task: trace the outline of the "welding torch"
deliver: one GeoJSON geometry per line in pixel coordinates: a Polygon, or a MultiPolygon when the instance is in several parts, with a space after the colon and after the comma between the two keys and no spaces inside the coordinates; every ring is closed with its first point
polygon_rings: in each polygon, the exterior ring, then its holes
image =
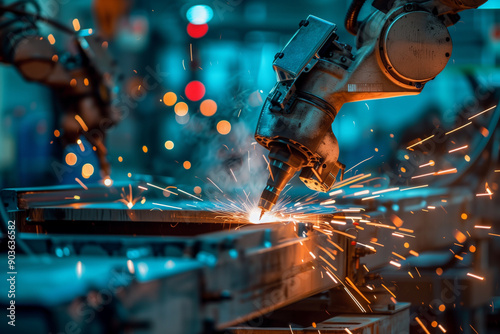
{"type": "Polygon", "coordinates": [[[312,190],[326,192],[332,188],[340,171],[344,172],[345,166],[339,162],[339,146],[331,126],[344,103],[419,94],[427,83],[439,74],[445,67],[452,54],[452,43],[448,28],[458,22],[460,17],[457,13],[464,10],[476,8],[488,0],[392,0],[374,0],[372,13],[360,22],[358,17],[365,0],[354,0],[347,13],[345,23],[346,30],[357,37],[355,51],[350,45],[339,42],[335,24],[312,16],[300,22],[298,30],[281,51],[276,54],[273,65],[278,81],[265,100],[258,122],[255,134],[256,141],[269,150],[269,177],[258,204],[263,214],[273,208],[286,185],[298,171],[301,181],[312,190]]]}

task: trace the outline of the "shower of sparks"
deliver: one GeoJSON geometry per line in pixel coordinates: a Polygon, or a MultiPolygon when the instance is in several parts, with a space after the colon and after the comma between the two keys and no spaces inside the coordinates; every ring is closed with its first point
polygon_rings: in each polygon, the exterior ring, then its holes
{"type": "Polygon", "coordinates": [[[232,169],[230,169],[231,174],[236,183],[238,183],[238,181],[232,169]]]}
{"type": "Polygon", "coordinates": [[[79,178],[75,178],[75,181],[80,184],[80,186],[86,190],[88,190],[88,188],[79,178]]]}
{"type": "Polygon", "coordinates": [[[448,132],[444,134],[447,135],[448,135],[454,132],[462,129],[466,127],[471,124],[473,123],[471,122],[469,122],[465,124],[448,132]]]}
{"type": "Polygon", "coordinates": [[[415,179],[430,176],[444,175],[448,174],[457,173],[457,169],[455,168],[451,168],[453,169],[441,170],[437,172],[434,172],[413,176],[412,179],[415,179]]]}
{"type": "Polygon", "coordinates": [[[178,191],[184,194],[196,199],[197,200],[202,201],[204,200],[200,198],[187,192],[182,190],[178,188],[177,187],[177,191],[178,191]]]}
{"type": "Polygon", "coordinates": [[[432,160],[431,159],[428,163],[420,165],[419,168],[423,168],[429,166],[434,166],[435,164],[436,163],[432,160]]]}
{"type": "Polygon", "coordinates": [[[476,334],[479,334],[475,328],[470,324],[469,325],[476,334]]]}
{"type": "Polygon", "coordinates": [[[484,277],[479,276],[471,273],[467,273],[467,277],[468,276],[475,278],[479,280],[484,280],[484,277]]]}
{"type": "Polygon", "coordinates": [[[182,208],[168,205],[165,204],[155,203],[154,202],[151,204],[155,205],[169,208],[173,209],[182,210],[182,208]]]}
{"type": "Polygon", "coordinates": [[[150,183],[148,183],[146,184],[152,187],[160,190],[165,191],[168,193],[175,195],[179,195],[176,193],[171,191],[166,188],[163,188],[150,183]]]}
{"type": "Polygon", "coordinates": [[[497,107],[497,105],[496,105],[494,106],[493,106],[487,109],[472,116],[467,119],[470,120],[476,117],[493,109],[497,107]]]}
{"type": "Polygon", "coordinates": [[[372,192],[372,195],[374,195],[390,192],[399,190],[399,187],[394,187],[396,188],[391,188],[387,189],[374,192],[372,192]]]}
{"type": "Polygon", "coordinates": [[[360,162],[353,166],[349,169],[344,172],[345,173],[347,173],[352,170],[356,167],[369,160],[373,158],[375,156],[372,156],[360,162]]]}
{"type": "Polygon", "coordinates": [[[431,135],[431,136],[424,139],[418,142],[407,147],[407,149],[410,149],[416,146],[421,144],[426,141],[433,138],[434,136],[435,135],[431,135]]]}
{"type": "Polygon", "coordinates": [[[368,304],[372,304],[371,303],[364,295],[356,286],[348,277],[346,277],[346,282],[361,296],[368,304]]]}
{"type": "Polygon", "coordinates": [[[274,182],[274,178],[271,167],[269,162],[265,156],[264,154],[263,157],[267,165],[270,175],[271,178],[274,182]]]}
{"type": "Polygon", "coordinates": [[[330,193],[329,192],[329,196],[333,196],[338,195],[344,192],[342,191],[344,190],[340,189],[335,191],[334,191],[330,193]]]}
{"type": "Polygon", "coordinates": [[[401,264],[395,261],[390,261],[389,263],[394,266],[398,268],[402,267],[401,266],[401,264]]]}
{"type": "Polygon", "coordinates": [[[460,150],[468,148],[468,145],[464,145],[464,146],[453,149],[448,152],[448,153],[452,153],[460,150]]]}
{"type": "Polygon", "coordinates": [[[479,229],[491,229],[491,226],[485,226],[479,225],[475,225],[474,228],[479,229]]]}
{"type": "Polygon", "coordinates": [[[218,187],[220,186],[216,186],[218,185],[214,183],[211,179],[207,177],[208,181],[209,181],[222,193],[224,193],[221,188],[218,187]]]}
{"type": "Polygon", "coordinates": [[[123,203],[130,209],[142,198],[140,197],[138,197],[134,198],[133,196],[132,185],[129,184],[129,192],[127,193],[124,188],[122,188],[121,197],[122,198],[117,201],[123,203]]]}
{"type": "Polygon", "coordinates": [[[417,322],[419,324],[426,334],[430,334],[430,333],[419,318],[417,317],[415,317],[415,319],[417,322]]]}
{"type": "Polygon", "coordinates": [[[362,191],[356,192],[355,191],[354,196],[359,196],[368,194],[370,191],[368,190],[364,190],[362,191]]]}
{"type": "Polygon", "coordinates": [[[85,132],[88,132],[88,127],[84,121],[79,115],[75,115],[74,117],[75,119],[80,125],[85,132]]]}
{"type": "Polygon", "coordinates": [[[420,185],[422,186],[418,186],[402,189],[399,190],[401,191],[405,191],[412,190],[420,188],[428,187],[428,185],[420,185]]]}

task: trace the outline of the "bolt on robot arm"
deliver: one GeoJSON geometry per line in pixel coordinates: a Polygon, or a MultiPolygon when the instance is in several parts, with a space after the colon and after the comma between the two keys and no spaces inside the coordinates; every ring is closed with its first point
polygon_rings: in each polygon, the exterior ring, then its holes
{"type": "Polygon", "coordinates": [[[263,214],[275,205],[282,190],[295,174],[300,170],[300,179],[312,190],[326,192],[332,187],[340,170],[344,171],[344,165],[338,162],[339,152],[338,142],[332,131],[331,125],[343,104],[350,102],[419,94],[425,85],[442,71],[450,58],[452,50],[451,38],[447,28],[460,20],[457,12],[478,7],[488,0],[374,0],[372,5],[377,9],[362,22],[356,20],[365,0],[354,0],[346,17],[346,29],[357,36],[357,50],[353,51],[351,46],[337,41],[336,25],[313,16],[301,22],[299,29],[280,53],[276,54],[273,66],[279,80],[268,96],[261,112],[255,135],[256,141],[269,150],[270,176],[258,204],[263,214]]]}

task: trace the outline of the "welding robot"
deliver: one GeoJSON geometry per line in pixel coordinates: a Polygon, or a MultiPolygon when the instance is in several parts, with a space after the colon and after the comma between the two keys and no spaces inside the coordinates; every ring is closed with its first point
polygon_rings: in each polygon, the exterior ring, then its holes
{"type": "Polygon", "coordinates": [[[86,139],[96,152],[103,179],[108,179],[111,171],[107,157],[107,150],[105,145],[106,131],[120,120],[120,114],[116,104],[119,91],[116,63],[109,54],[106,42],[90,30],[83,30],[76,32],[57,22],[40,15],[41,9],[36,1],[18,1],[6,5],[0,0],[0,62],[13,65],[26,80],[43,84],[55,92],[64,114],[61,123],[61,137],[63,146],[76,143],[81,137],[86,139]],[[71,37],[70,49],[60,52],[53,47],[54,41],[42,36],[37,23],[44,23],[71,37]]]}
{"type": "Polygon", "coordinates": [[[262,109],[255,134],[256,141],[269,150],[270,177],[257,205],[262,209],[261,217],[276,204],[282,190],[298,171],[300,179],[306,186],[315,191],[325,192],[332,188],[340,170],[342,179],[345,165],[339,162],[339,146],[331,126],[344,103],[419,94],[427,83],[434,78],[444,69],[452,54],[452,41],[448,28],[460,20],[458,12],[483,5],[487,0],[374,0],[372,5],[376,10],[360,22],[358,16],[366,0],[354,0],[348,10],[345,21],[346,30],[356,36],[356,51],[349,45],[338,41],[336,25],[311,15],[300,23],[300,28],[282,50],[276,54],[273,65],[278,81],[269,94],[262,109]]]}

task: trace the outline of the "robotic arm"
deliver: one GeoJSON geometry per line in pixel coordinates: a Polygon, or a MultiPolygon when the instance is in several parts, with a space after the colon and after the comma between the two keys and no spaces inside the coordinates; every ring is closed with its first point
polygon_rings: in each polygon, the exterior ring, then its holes
{"type": "Polygon", "coordinates": [[[110,166],[106,158],[107,151],[104,144],[106,130],[119,121],[118,111],[113,105],[113,101],[116,97],[118,88],[114,80],[116,76],[114,63],[101,40],[86,30],[76,34],[71,30],[51,20],[42,17],[37,14],[25,11],[26,4],[31,4],[37,8],[36,2],[28,1],[21,1],[7,6],[0,6],[0,62],[13,65],[26,80],[41,83],[51,88],[58,94],[64,113],[62,124],[62,140],[65,145],[77,142],[80,136],[85,137],[94,148],[98,156],[102,173],[105,178],[110,175],[110,166]],[[74,52],[57,52],[50,41],[39,33],[37,25],[39,21],[45,22],[71,35],[72,39],[74,52]]]}
{"type": "Polygon", "coordinates": [[[351,46],[337,41],[336,25],[313,16],[301,22],[299,29],[283,49],[275,57],[273,66],[279,80],[268,96],[261,112],[255,135],[256,141],[269,150],[270,176],[258,204],[262,211],[261,216],[275,205],[284,186],[300,171],[300,179],[312,190],[326,192],[333,186],[340,169],[343,177],[344,165],[338,162],[339,146],[331,128],[332,123],[343,104],[349,102],[419,94],[425,85],[443,70],[451,56],[452,42],[447,28],[460,20],[457,12],[478,7],[488,0],[374,0],[372,5],[377,9],[362,22],[356,20],[365,0],[354,0],[348,12],[345,24],[348,31],[357,36],[357,50],[353,51],[351,46]]]}

